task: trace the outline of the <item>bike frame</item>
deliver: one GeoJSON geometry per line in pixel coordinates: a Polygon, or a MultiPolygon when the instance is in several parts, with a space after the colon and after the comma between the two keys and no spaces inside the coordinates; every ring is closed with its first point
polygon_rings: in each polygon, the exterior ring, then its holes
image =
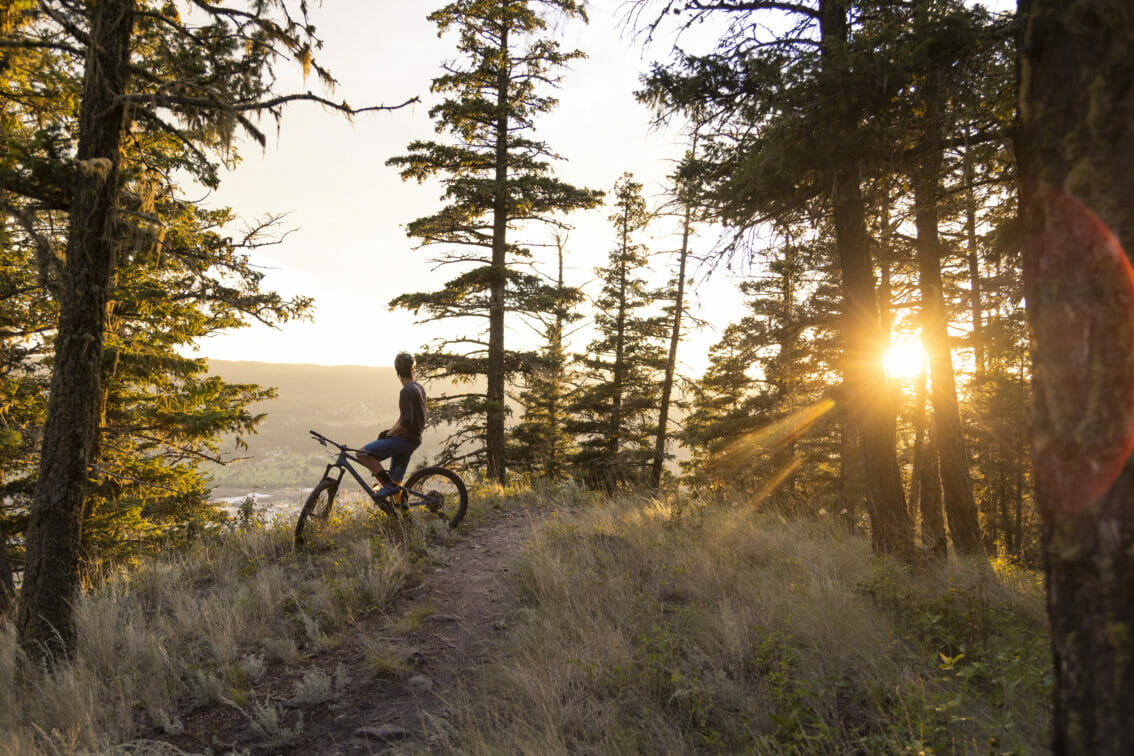
{"type": "MultiPolygon", "coordinates": [[[[362,450],[350,448],[334,441],[311,429],[309,434],[323,446],[331,445],[338,448],[339,452],[334,462],[328,464],[322,477],[335,480],[335,490],[337,491],[346,472],[350,473],[375,504],[388,514],[395,514],[385,497],[379,497],[376,492],[357,471],[350,462],[351,454],[366,453],[362,450]],[[333,476],[331,470],[338,467],[337,477],[333,476]]],[[[397,483],[400,490],[406,493],[405,505],[411,505],[409,500],[412,496],[424,501],[426,497],[420,493],[397,483]]],[[[378,465],[385,471],[379,460],[378,465]]]]}

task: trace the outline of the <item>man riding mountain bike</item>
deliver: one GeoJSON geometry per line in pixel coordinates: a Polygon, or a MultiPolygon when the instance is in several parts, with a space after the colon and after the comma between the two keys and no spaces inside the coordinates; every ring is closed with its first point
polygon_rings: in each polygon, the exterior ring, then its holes
{"type": "Polygon", "coordinates": [[[362,447],[364,453],[359,453],[357,459],[385,484],[375,493],[379,496],[389,497],[400,492],[400,485],[405,475],[413,451],[420,445],[426,418],[426,395],[422,386],[414,380],[414,358],[412,354],[403,352],[396,355],[394,362],[396,373],[402,384],[399,400],[399,418],[392,427],[379,433],[378,438],[362,447]],[[388,477],[383,473],[380,461],[390,458],[390,467],[388,477]]]}

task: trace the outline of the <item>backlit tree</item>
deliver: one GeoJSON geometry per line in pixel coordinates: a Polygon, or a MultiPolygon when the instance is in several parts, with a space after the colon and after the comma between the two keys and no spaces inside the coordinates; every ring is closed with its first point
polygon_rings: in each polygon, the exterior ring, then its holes
{"type": "Polygon", "coordinates": [[[419,359],[424,378],[445,378],[468,384],[468,392],[433,398],[436,416],[457,426],[442,455],[446,460],[482,463],[489,478],[505,482],[506,384],[537,356],[505,348],[506,315],[531,316],[553,311],[558,297],[552,287],[524,267],[533,255],[513,234],[532,223],[556,223],[556,215],[597,205],[602,194],[560,181],[553,174],[550,160],[557,157],[551,146],[533,137],[537,118],[558,104],[547,92],[557,86],[562,69],[583,53],[562,51],[547,33],[548,23],[585,17],[581,3],[570,0],[457,0],[429,15],[441,34],[456,30],[461,60],[446,64],[431,88],[444,99],[430,110],[438,132],[449,135],[449,141],[411,141],[407,155],[389,159],[406,180],[442,179],[445,204],[437,213],[409,222],[406,232],[424,245],[440,245],[444,250],[436,262],[466,268],[436,292],[406,293],[391,301],[391,307],[407,308],[427,320],[471,321],[470,332],[444,337],[419,359]]]}

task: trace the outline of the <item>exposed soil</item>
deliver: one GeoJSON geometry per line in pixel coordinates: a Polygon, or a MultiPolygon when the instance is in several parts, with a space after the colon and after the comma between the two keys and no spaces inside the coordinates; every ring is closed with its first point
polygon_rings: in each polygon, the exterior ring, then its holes
{"type": "Polygon", "coordinates": [[[455,696],[461,676],[482,659],[488,640],[502,629],[514,603],[513,560],[546,514],[538,510],[505,510],[449,544],[442,564],[427,572],[423,581],[385,613],[368,616],[349,629],[339,645],[299,664],[281,665],[256,681],[253,699],[243,707],[216,705],[184,713],[180,734],[151,734],[130,750],[196,753],[312,754],[365,754],[399,752],[406,750],[447,750],[448,704],[455,696]],[[316,668],[347,683],[324,703],[306,704],[294,700],[298,684],[316,668]],[[388,644],[392,657],[404,664],[402,673],[382,677],[369,662],[362,641],[377,636],[388,644]],[[275,733],[268,732],[251,717],[257,705],[283,712],[275,733]],[[421,607],[432,611],[416,629],[394,628],[400,617],[421,607]]]}

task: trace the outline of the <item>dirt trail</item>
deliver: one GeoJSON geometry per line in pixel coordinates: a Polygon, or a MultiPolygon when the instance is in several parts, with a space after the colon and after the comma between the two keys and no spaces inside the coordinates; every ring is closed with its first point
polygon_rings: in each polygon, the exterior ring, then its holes
{"type": "Polygon", "coordinates": [[[513,561],[547,513],[536,510],[507,510],[447,546],[447,561],[426,574],[421,583],[387,613],[362,619],[338,647],[257,681],[253,698],[243,712],[234,707],[217,706],[186,716],[181,735],[160,737],[163,742],[187,753],[243,751],[258,754],[368,754],[446,748],[448,702],[453,701],[461,674],[481,660],[487,639],[501,630],[514,604],[513,561]],[[324,703],[304,704],[293,700],[299,683],[316,668],[332,680],[346,678],[346,684],[324,703]],[[363,639],[381,637],[388,644],[392,657],[404,663],[406,672],[394,680],[378,676],[368,662],[363,639]],[[392,626],[411,607],[428,607],[434,611],[414,631],[398,633],[392,626]],[[249,714],[256,705],[281,712],[275,735],[252,722],[249,714]]]}

